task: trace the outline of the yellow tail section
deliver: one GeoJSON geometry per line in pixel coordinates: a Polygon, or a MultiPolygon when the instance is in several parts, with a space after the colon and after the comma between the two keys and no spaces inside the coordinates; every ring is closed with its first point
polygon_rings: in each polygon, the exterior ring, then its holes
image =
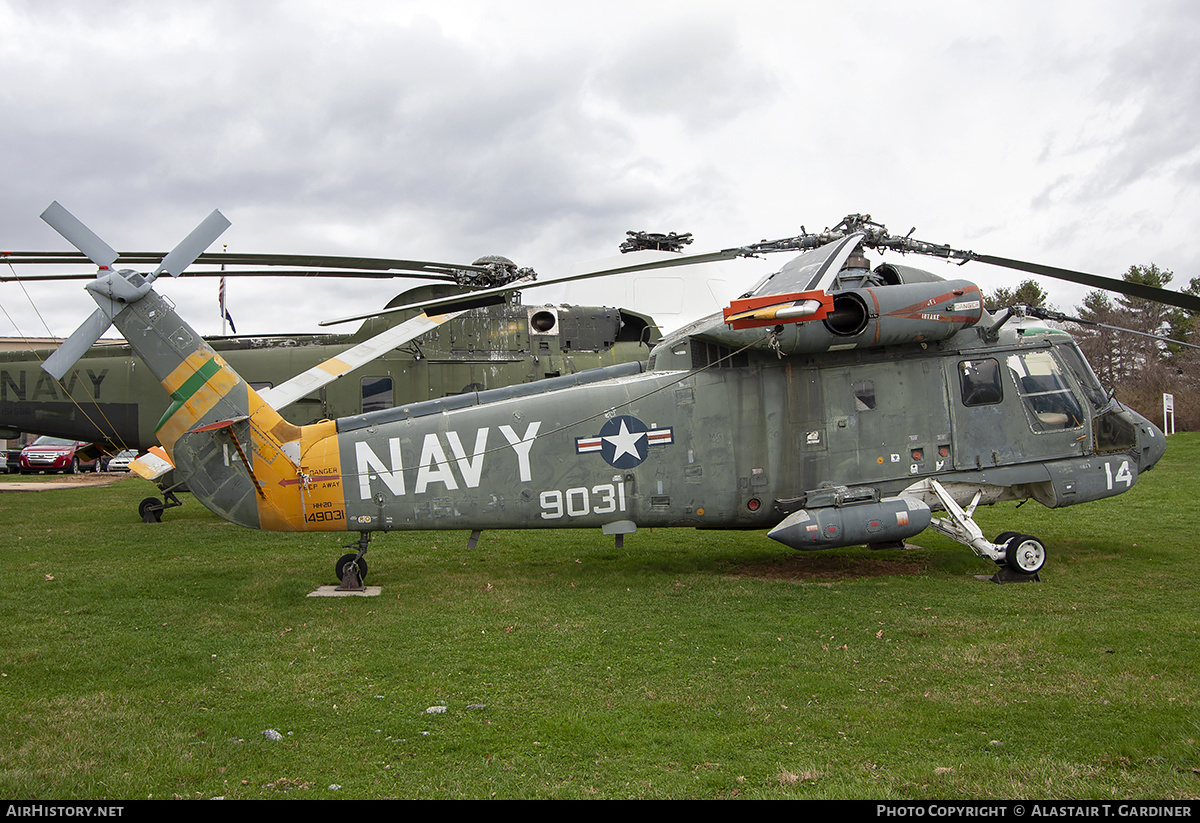
{"type": "Polygon", "coordinates": [[[282,531],[321,530],[343,530],[347,529],[335,424],[329,421],[302,427],[289,423],[238,376],[215,351],[203,343],[180,363],[162,382],[173,401],[158,426],[158,437],[177,466],[182,469],[191,489],[217,512],[247,526],[250,512],[239,502],[249,496],[245,481],[252,485],[258,528],[282,531]],[[226,479],[237,464],[245,467],[245,475],[235,471],[236,481],[226,479]]]}

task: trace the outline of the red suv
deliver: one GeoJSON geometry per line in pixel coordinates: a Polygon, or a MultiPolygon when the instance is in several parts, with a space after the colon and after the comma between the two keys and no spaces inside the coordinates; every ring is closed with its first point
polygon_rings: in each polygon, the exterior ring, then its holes
{"type": "Polygon", "coordinates": [[[101,471],[101,462],[99,458],[89,459],[79,454],[91,444],[85,442],[47,436],[40,436],[32,443],[21,450],[19,461],[19,469],[22,474],[44,471],[48,472],[77,473],[82,470],[101,471]]]}

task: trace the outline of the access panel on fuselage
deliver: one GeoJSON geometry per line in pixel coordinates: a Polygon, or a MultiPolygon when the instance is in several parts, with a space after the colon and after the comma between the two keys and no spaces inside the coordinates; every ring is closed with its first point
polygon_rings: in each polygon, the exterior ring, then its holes
{"type": "Polygon", "coordinates": [[[949,409],[945,382],[939,363],[929,357],[870,363],[822,370],[823,393],[825,397],[828,479],[837,484],[847,485],[914,478],[952,469],[949,409]]]}

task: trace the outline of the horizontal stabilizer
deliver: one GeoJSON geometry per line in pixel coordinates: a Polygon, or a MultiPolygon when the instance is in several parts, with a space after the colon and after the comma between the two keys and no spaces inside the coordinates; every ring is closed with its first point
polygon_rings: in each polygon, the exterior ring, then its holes
{"type": "Polygon", "coordinates": [[[154,446],[145,454],[130,462],[129,469],[146,479],[153,481],[174,469],[174,465],[162,447],[154,446]]]}

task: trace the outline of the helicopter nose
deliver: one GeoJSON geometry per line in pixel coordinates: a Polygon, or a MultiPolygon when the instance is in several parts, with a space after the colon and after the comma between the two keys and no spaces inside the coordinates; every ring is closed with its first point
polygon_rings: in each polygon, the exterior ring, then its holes
{"type": "Polygon", "coordinates": [[[1147,471],[1155,465],[1165,454],[1166,446],[1166,439],[1164,433],[1156,426],[1148,420],[1141,418],[1138,422],[1138,428],[1137,445],[1140,451],[1138,456],[1139,472],[1147,471]]]}

